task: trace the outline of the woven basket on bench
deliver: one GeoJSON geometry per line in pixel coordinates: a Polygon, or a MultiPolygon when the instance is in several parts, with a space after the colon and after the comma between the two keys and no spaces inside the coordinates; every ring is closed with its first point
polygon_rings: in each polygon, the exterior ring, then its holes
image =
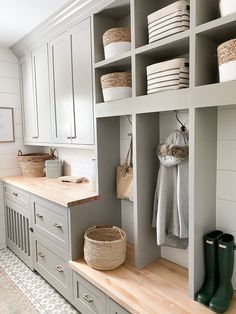
{"type": "Polygon", "coordinates": [[[95,269],[102,270],[109,270],[114,269],[118,267],[125,262],[126,257],[127,239],[126,233],[121,229],[117,227],[108,225],[101,225],[92,227],[87,230],[84,235],[85,242],[84,243],[84,256],[85,260],[89,266],[95,269]]]}
{"type": "Polygon", "coordinates": [[[45,161],[52,158],[52,154],[44,153],[37,153],[23,154],[19,149],[18,154],[18,160],[22,171],[22,175],[25,177],[42,177],[45,175],[44,172],[45,161]]]}

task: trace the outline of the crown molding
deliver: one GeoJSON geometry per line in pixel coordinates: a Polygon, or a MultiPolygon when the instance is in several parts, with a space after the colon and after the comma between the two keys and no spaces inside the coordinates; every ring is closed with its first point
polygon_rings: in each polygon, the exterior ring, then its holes
{"type": "Polygon", "coordinates": [[[85,18],[99,11],[104,7],[115,1],[113,0],[71,0],[59,10],[57,11],[42,23],[26,35],[13,45],[10,48],[15,55],[19,58],[28,51],[54,38],[58,35],[67,30],[74,25],[78,23],[85,18]]]}

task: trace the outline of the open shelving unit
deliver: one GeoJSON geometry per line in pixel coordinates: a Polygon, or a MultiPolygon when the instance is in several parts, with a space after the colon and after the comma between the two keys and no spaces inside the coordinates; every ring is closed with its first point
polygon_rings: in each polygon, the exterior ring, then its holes
{"type": "Polygon", "coordinates": [[[160,249],[156,244],[155,230],[151,227],[151,217],[158,165],[157,159],[154,152],[159,141],[160,123],[159,117],[161,113],[176,110],[186,110],[189,115],[189,132],[190,136],[189,161],[189,253],[188,261],[189,277],[189,295],[193,299],[203,282],[204,274],[204,258],[202,242],[202,236],[209,230],[216,228],[216,159],[217,129],[217,106],[236,105],[236,81],[218,83],[217,45],[236,36],[236,14],[219,18],[218,1],[206,0],[190,0],[190,29],[181,33],[166,38],[148,45],[147,15],[176,1],[137,0],[121,1],[116,0],[93,16],[94,22],[94,66],[96,99],[95,104],[95,115],[97,119],[98,163],[98,170],[102,177],[107,176],[107,185],[113,188],[111,195],[106,197],[113,197],[116,206],[120,207],[120,201],[115,199],[115,164],[120,162],[113,151],[120,151],[120,133],[119,116],[132,115],[132,124],[134,165],[134,265],[140,269],[160,256],[160,249]],[[146,66],[177,57],[188,57],[190,62],[190,85],[188,89],[171,90],[150,95],[146,95],[146,66]],[[104,103],[100,83],[100,78],[102,74],[114,71],[131,70],[133,90],[132,98],[104,103]],[[131,27],[132,43],[131,50],[112,59],[104,60],[103,48],[101,38],[106,29],[114,26],[127,26],[131,27]],[[102,140],[111,136],[112,140],[106,152],[112,151],[110,162],[99,147],[102,140]],[[210,151],[206,159],[205,155],[210,146],[210,151]]]}

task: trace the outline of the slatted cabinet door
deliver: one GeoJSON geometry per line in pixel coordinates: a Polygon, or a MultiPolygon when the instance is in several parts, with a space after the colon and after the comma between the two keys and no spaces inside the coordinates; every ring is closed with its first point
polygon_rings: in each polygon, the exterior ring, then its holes
{"type": "Polygon", "coordinates": [[[5,198],[6,229],[7,245],[26,265],[33,269],[32,248],[32,244],[30,228],[31,226],[31,216],[30,211],[15,203],[5,198]]]}

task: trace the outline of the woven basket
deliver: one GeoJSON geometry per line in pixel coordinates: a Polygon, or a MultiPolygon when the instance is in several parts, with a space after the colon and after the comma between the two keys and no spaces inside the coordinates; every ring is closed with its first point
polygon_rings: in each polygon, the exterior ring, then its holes
{"type": "Polygon", "coordinates": [[[232,39],[230,40],[225,42],[218,46],[217,52],[218,54],[218,63],[219,65],[227,63],[231,61],[236,61],[236,39],[232,39]]]}
{"type": "Polygon", "coordinates": [[[132,82],[131,73],[130,71],[128,72],[116,72],[104,75],[101,78],[101,84],[103,89],[107,88],[118,87],[132,87],[132,82]]]}
{"type": "Polygon", "coordinates": [[[19,149],[18,154],[18,160],[22,171],[22,175],[25,177],[42,177],[46,174],[44,174],[44,169],[45,161],[52,158],[52,154],[44,153],[37,153],[23,154],[19,149]]]}
{"type": "Polygon", "coordinates": [[[112,43],[123,42],[131,42],[131,33],[129,28],[113,28],[106,31],[103,36],[103,43],[104,47],[112,43]]]}
{"type": "Polygon", "coordinates": [[[84,243],[84,258],[88,265],[93,268],[99,270],[109,270],[117,268],[125,262],[126,257],[127,241],[127,237],[125,232],[121,229],[117,227],[108,225],[108,226],[101,225],[92,227],[87,230],[84,235],[85,242],[84,243]]]}

